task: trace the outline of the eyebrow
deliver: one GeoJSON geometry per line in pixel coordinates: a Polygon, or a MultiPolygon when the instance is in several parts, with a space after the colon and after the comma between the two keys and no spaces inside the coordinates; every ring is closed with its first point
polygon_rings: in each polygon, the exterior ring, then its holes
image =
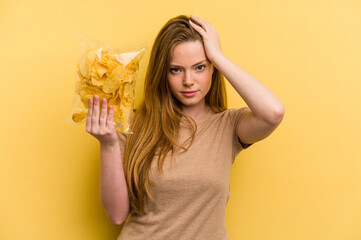
{"type": "MultiPolygon", "coordinates": [[[[200,64],[204,62],[207,62],[206,58],[205,60],[203,60],[191,66],[195,66],[200,64]]],[[[182,67],[177,65],[171,64],[169,65],[172,67],[182,67]]]]}

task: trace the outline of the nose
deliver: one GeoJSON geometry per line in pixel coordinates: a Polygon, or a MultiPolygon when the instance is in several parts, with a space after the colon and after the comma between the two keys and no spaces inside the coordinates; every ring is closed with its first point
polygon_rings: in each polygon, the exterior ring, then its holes
{"type": "Polygon", "coordinates": [[[189,71],[187,72],[186,72],[183,78],[183,85],[186,86],[190,86],[194,84],[194,83],[191,72],[189,71]]]}

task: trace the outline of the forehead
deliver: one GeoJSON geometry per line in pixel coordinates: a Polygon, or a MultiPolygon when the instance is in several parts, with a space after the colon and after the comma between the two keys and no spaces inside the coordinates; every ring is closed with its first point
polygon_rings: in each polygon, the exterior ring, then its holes
{"type": "Polygon", "coordinates": [[[207,59],[205,51],[202,43],[198,40],[196,41],[191,41],[179,43],[174,49],[172,55],[170,64],[181,65],[185,65],[189,64],[191,65],[194,63],[207,59]]]}

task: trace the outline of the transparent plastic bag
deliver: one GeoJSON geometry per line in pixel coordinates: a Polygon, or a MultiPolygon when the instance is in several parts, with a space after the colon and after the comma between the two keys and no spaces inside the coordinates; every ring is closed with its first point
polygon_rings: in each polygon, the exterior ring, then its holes
{"type": "MultiPolygon", "coordinates": [[[[130,127],[130,115],[134,108],[135,88],[136,77],[139,69],[139,62],[145,51],[144,43],[138,43],[132,47],[112,49],[107,45],[98,40],[91,38],[85,33],[79,29],[75,29],[79,44],[78,47],[79,52],[77,66],[77,78],[75,87],[72,111],[71,115],[66,121],[75,124],[80,124],[86,121],[89,103],[89,99],[95,95],[99,95],[100,99],[107,98],[108,105],[113,105],[114,112],[113,123],[115,129],[119,132],[130,134],[133,133],[130,127]]],[[[101,108],[101,101],[100,102],[100,110],[101,108]]]]}

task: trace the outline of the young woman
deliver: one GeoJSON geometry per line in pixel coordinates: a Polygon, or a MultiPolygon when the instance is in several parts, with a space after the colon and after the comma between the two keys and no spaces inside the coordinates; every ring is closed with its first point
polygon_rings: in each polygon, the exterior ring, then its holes
{"type": "Polygon", "coordinates": [[[117,134],[113,125],[113,109],[103,98],[102,109],[99,109],[101,99],[97,96],[90,100],[86,128],[88,132],[99,140],[101,153],[100,199],[109,217],[116,225],[125,224],[117,240],[154,239],[160,240],[179,239],[229,239],[225,223],[226,204],[229,198],[231,165],[240,151],[265,138],[273,132],[283,119],[284,109],[283,105],[277,97],[259,81],[223,55],[218,34],[210,23],[205,20],[192,16],[181,15],[169,20],[160,31],[155,40],[152,50],[145,80],[145,97],[139,108],[132,117],[131,126],[134,134],[117,134]],[[237,109],[227,109],[225,82],[223,75],[249,106],[237,109]]]}

